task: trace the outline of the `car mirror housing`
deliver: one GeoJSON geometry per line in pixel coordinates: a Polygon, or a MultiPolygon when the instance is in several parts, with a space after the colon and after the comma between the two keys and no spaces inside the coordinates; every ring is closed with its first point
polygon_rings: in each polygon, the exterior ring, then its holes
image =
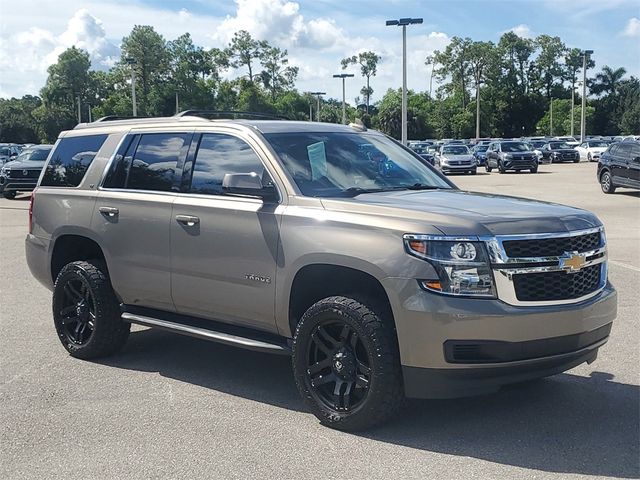
{"type": "Polygon", "coordinates": [[[237,195],[257,197],[267,200],[273,200],[277,198],[277,193],[274,185],[263,186],[261,178],[258,174],[252,172],[249,173],[225,174],[222,185],[223,192],[230,195],[237,195]]]}

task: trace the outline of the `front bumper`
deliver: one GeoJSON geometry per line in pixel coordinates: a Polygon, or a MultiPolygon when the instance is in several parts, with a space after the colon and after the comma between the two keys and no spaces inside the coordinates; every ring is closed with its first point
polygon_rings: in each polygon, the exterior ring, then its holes
{"type": "Polygon", "coordinates": [[[425,398],[443,398],[471,395],[495,391],[505,384],[559,373],[587,361],[595,360],[598,348],[609,338],[607,326],[615,319],[617,311],[617,293],[609,282],[603,290],[593,297],[575,304],[536,306],[512,306],[499,300],[450,297],[421,290],[414,279],[387,278],[383,283],[387,292],[399,292],[397,297],[390,294],[394,313],[407,396],[425,398]],[[485,342],[508,345],[507,351],[530,350],[535,357],[526,354],[513,357],[522,359],[510,361],[455,363],[447,358],[446,345],[448,341],[479,343],[485,342]],[[559,339],[569,337],[568,343],[559,339]]]}
{"type": "Polygon", "coordinates": [[[0,194],[4,192],[32,191],[33,191],[37,184],[38,178],[8,178],[3,175],[0,175],[0,194]]]}
{"type": "Polygon", "coordinates": [[[460,172],[476,170],[477,166],[476,162],[471,164],[458,165],[454,165],[446,164],[448,165],[441,164],[440,168],[443,172],[447,173],[448,172],[460,172]]]}
{"type": "Polygon", "coordinates": [[[533,169],[537,168],[538,164],[537,156],[530,159],[515,160],[503,159],[502,162],[506,170],[524,170],[533,169]]]}

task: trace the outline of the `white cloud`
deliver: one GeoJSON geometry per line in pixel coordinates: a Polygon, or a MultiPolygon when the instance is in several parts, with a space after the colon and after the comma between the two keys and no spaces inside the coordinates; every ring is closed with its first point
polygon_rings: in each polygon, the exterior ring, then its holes
{"type": "Polygon", "coordinates": [[[521,37],[526,38],[532,38],[535,36],[529,26],[525,24],[520,24],[518,25],[513,27],[509,29],[502,32],[500,33],[503,33],[512,32],[521,37]]]}
{"type": "Polygon", "coordinates": [[[623,35],[631,37],[636,37],[640,36],[640,21],[637,17],[633,17],[628,21],[623,33],[623,35]]]}
{"type": "Polygon", "coordinates": [[[31,27],[25,30],[11,33],[6,37],[0,39],[0,68],[3,72],[0,82],[0,90],[4,96],[13,95],[19,96],[26,93],[37,94],[44,83],[48,66],[55,62],[60,54],[66,49],[72,46],[86,50],[90,54],[93,69],[105,69],[112,65],[119,54],[119,48],[108,40],[100,21],[94,17],[85,9],[80,9],[68,20],[66,28],[60,35],[56,35],[50,31],[39,27],[31,27]]]}

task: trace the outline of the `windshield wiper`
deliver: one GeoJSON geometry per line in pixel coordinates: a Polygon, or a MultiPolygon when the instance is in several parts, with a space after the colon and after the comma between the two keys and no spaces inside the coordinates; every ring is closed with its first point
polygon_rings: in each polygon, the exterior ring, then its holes
{"type": "Polygon", "coordinates": [[[420,183],[416,183],[412,185],[410,185],[402,186],[402,188],[410,190],[428,190],[441,189],[446,187],[440,187],[432,185],[428,185],[420,183]]]}

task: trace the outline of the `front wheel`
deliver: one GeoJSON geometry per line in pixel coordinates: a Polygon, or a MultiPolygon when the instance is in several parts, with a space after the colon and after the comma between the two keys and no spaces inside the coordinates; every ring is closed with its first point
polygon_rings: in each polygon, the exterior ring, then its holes
{"type": "Polygon", "coordinates": [[[476,175],[477,173],[477,169],[474,169],[469,172],[473,175],[476,175]]]}
{"type": "Polygon", "coordinates": [[[498,169],[500,174],[504,174],[506,171],[502,162],[498,162],[498,169]]]}
{"type": "Polygon", "coordinates": [[[15,199],[16,196],[16,192],[3,192],[2,196],[6,199],[12,200],[15,199]]]}
{"type": "Polygon", "coordinates": [[[122,321],[118,301],[111,286],[105,265],[98,260],[91,261],[78,261],[67,264],[60,272],[55,282],[53,296],[53,314],[55,328],[59,338],[66,350],[74,357],[85,359],[97,358],[114,353],[126,343],[130,329],[130,324],[122,321]]]}
{"type": "Polygon", "coordinates": [[[614,186],[610,172],[606,170],[601,174],[600,181],[602,191],[606,194],[611,194],[615,192],[616,187],[614,186]]]}
{"type": "Polygon", "coordinates": [[[487,165],[486,164],[485,169],[487,173],[491,173],[492,169],[492,167],[491,167],[487,165]]]}
{"type": "Polygon", "coordinates": [[[538,168],[537,166],[532,168],[531,167],[530,172],[534,174],[538,172],[538,168]]]}
{"type": "Polygon", "coordinates": [[[333,296],[319,301],[308,309],[298,325],[294,336],[292,361],[296,385],[306,405],[322,424],[337,429],[347,431],[361,430],[386,421],[398,411],[404,400],[400,363],[396,337],[390,321],[383,314],[356,300],[341,296],[333,296]]]}
{"type": "Polygon", "coordinates": [[[591,153],[588,153],[587,156],[587,160],[590,162],[594,161],[593,160],[591,153]]]}

